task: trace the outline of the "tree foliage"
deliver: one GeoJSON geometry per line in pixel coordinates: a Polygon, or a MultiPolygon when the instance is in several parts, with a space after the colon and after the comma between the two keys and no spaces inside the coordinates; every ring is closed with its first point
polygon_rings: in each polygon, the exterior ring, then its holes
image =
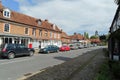
{"type": "Polygon", "coordinates": [[[99,36],[99,37],[101,41],[107,41],[109,37],[109,34],[103,35],[105,34],[99,36]]]}
{"type": "Polygon", "coordinates": [[[100,37],[94,35],[89,38],[91,39],[96,39],[100,37]]]}
{"type": "Polygon", "coordinates": [[[100,40],[107,40],[107,36],[106,35],[103,35],[99,36],[100,40]]]}
{"type": "Polygon", "coordinates": [[[84,32],[84,37],[87,39],[89,39],[89,34],[86,32],[84,32]]]}

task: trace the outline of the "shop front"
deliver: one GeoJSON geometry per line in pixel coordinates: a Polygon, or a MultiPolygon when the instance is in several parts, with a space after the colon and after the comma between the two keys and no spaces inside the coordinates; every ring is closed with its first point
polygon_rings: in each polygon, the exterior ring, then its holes
{"type": "Polygon", "coordinates": [[[13,35],[12,35],[8,34],[10,35],[0,34],[0,46],[2,44],[9,43],[22,44],[26,45],[27,47],[28,45],[29,43],[30,45],[31,38],[27,36],[13,35]]]}

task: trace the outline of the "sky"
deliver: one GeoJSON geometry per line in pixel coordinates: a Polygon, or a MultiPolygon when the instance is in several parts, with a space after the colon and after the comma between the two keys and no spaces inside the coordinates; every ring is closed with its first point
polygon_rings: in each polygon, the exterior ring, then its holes
{"type": "Polygon", "coordinates": [[[74,33],[74,32],[83,34],[84,32],[88,32],[90,36],[95,34],[95,30],[96,32],[97,30],[99,35],[106,34],[108,33],[109,29],[115,14],[117,7],[117,6],[114,2],[114,0],[2,0],[3,5],[7,7],[12,10],[28,15],[33,17],[42,19],[43,20],[48,19],[48,21],[54,24],[55,24],[64,31],[68,34],[70,35],[74,33]]]}

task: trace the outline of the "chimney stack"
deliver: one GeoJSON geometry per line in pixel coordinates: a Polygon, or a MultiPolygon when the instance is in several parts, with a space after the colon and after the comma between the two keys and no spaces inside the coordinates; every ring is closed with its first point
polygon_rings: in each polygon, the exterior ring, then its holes
{"type": "Polygon", "coordinates": [[[46,22],[49,22],[47,21],[49,20],[45,19],[46,22]]]}
{"type": "Polygon", "coordinates": [[[74,36],[75,35],[78,33],[74,32],[74,36]]]}
{"type": "Polygon", "coordinates": [[[0,0],[0,9],[2,6],[2,0],[0,0]]]}

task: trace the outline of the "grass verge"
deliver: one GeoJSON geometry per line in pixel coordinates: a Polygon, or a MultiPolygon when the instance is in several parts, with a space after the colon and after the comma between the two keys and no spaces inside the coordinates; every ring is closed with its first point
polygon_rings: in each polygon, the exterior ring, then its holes
{"type": "Polygon", "coordinates": [[[105,62],[101,65],[99,71],[95,77],[94,80],[120,80],[120,61],[113,61],[108,59],[108,51],[104,49],[103,49],[105,53],[106,58],[105,62]]]}
{"type": "Polygon", "coordinates": [[[110,72],[110,69],[108,63],[109,65],[108,60],[106,60],[101,66],[99,70],[99,71],[94,79],[95,80],[112,80],[110,72]]]}

